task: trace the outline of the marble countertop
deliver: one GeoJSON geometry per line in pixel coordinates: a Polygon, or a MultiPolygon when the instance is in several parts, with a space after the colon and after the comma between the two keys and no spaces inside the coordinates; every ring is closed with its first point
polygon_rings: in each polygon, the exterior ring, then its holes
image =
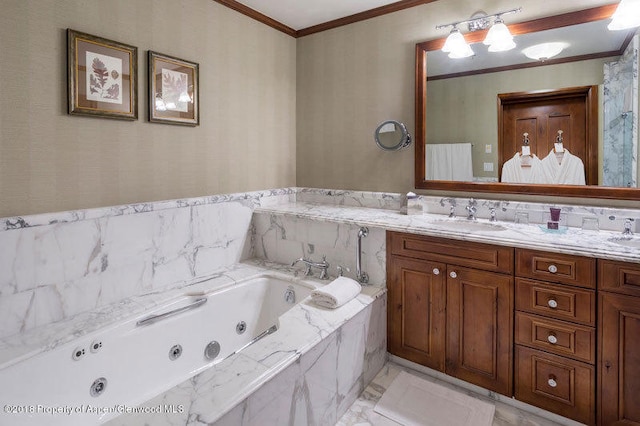
{"type": "Polygon", "coordinates": [[[387,230],[487,243],[516,247],[544,250],[568,254],[631,262],[640,262],[640,236],[624,237],[621,232],[603,231],[584,231],[580,228],[566,227],[556,230],[549,230],[538,224],[519,224],[504,221],[490,222],[485,219],[470,221],[463,217],[450,218],[444,215],[426,213],[414,215],[407,215],[395,210],[376,208],[320,204],[301,202],[292,202],[257,208],[255,212],[291,216],[310,220],[382,228],[387,230]]]}

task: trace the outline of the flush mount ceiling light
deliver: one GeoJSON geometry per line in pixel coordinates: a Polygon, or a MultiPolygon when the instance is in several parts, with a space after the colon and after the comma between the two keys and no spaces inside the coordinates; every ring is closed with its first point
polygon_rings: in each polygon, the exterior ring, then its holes
{"type": "Polygon", "coordinates": [[[616,10],[612,16],[612,20],[608,25],[608,30],[624,30],[640,26],[640,0],[621,0],[616,10]]]}
{"type": "Polygon", "coordinates": [[[560,54],[569,44],[562,42],[551,42],[549,43],[544,43],[531,46],[526,48],[522,51],[524,55],[531,59],[545,61],[560,54]]]}
{"type": "Polygon", "coordinates": [[[436,26],[436,30],[449,27],[453,27],[443,46],[442,51],[449,54],[449,58],[462,58],[470,56],[474,54],[472,49],[466,41],[457,26],[461,24],[466,24],[471,32],[490,28],[483,43],[489,46],[489,52],[497,52],[506,51],[512,49],[516,46],[512,35],[500,16],[507,14],[520,12],[522,8],[518,8],[491,15],[488,15],[483,12],[479,12],[475,14],[468,20],[436,26]]]}

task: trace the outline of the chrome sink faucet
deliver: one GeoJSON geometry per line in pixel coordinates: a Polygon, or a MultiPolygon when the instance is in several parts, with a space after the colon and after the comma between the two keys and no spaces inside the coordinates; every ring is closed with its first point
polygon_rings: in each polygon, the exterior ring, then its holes
{"type": "Polygon", "coordinates": [[[632,229],[632,225],[634,220],[633,218],[627,218],[626,220],[625,218],[624,224],[623,235],[625,235],[629,236],[633,235],[632,229]]]}
{"type": "Polygon", "coordinates": [[[467,218],[469,220],[476,220],[476,218],[477,206],[476,208],[477,202],[472,198],[470,198],[468,204],[465,208],[466,209],[468,213],[467,218]]]}
{"type": "Polygon", "coordinates": [[[496,222],[497,220],[496,213],[496,209],[495,207],[491,207],[490,210],[490,216],[489,221],[492,222],[496,222]]]}
{"type": "Polygon", "coordinates": [[[326,260],[326,256],[323,256],[322,262],[315,262],[311,260],[308,260],[303,257],[299,258],[292,262],[291,266],[295,266],[298,262],[302,262],[306,266],[305,273],[306,276],[312,276],[312,267],[320,269],[320,273],[319,278],[322,279],[328,279],[328,269],[330,265],[326,260]]]}

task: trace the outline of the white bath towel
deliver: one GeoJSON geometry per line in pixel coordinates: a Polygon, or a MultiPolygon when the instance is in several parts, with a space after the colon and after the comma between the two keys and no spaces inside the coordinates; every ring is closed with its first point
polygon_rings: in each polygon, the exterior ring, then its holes
{"type": "Polygon", "coordinates": [[[334,309],[346,303],[358,295],[361,290],[361,285],[355,280],[345,277],[339,277],[330,283],[320,288],[313,290],[311,294],[311,300],[316,304],[322,307],[334,309]]]}
{"type": "Polygon", "coordinates": [[[472,158],[472,143],[455,143],[451,144],[426,144],[426,180],[442,180],[469,181],[473,181],[472,158]]]}

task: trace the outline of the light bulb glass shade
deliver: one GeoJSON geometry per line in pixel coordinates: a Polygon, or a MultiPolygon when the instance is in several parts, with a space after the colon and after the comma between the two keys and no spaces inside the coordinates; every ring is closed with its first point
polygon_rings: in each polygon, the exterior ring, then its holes
{"type": "Polygon", "coordinates": [[[621,30],[628,29],[640,26],[640,0],[621,0],[616,10],[612,16],[612,20],[607,27],[610,30],[621,30]]]}
{"type": "Polygon", "coordinates": [[[562,52],[568,45],[567,43],[559,42],[553,42],[549,43],[544,43],[536,45],[531,46],[526,48],[522,51],[528,58],[536,60],[546,60],[556,56],[562,52]]]}
{"type": "Polygon", "coordinates": [[[488,45],[492,45],[497,43],[501,44],[505,44],[509,41],[513,41],[513,36],[510,32],[508,28],[502,20],[497,20],[495,24],[490,28],[482,44],[488,45]]]}
{"type": "Polygon", "coordinates": [[[451,31],[444,44],[441,50],[446,53],[450,53],[458,46],[462,44],[466,44],[466,40],[465,40],[463,35],[460,33],[458,29],[454,27],[451,31]]]}
{"type": "Polygon", "coordinates": [[[515,43],[512,38],[507,40],[495,42],[489,46],[488,51],[491,52],[501,52],[510,50],[516,47],[516,43],[515,43]]]}
{"type": "Polygon", "coordinates": [[[464,44],[456,45],[454,48],[448,55],[449,58],[456,59],[465,58],[474,55],[474,51],[472,49],[470,45],[465,42],[464,44]]]}

